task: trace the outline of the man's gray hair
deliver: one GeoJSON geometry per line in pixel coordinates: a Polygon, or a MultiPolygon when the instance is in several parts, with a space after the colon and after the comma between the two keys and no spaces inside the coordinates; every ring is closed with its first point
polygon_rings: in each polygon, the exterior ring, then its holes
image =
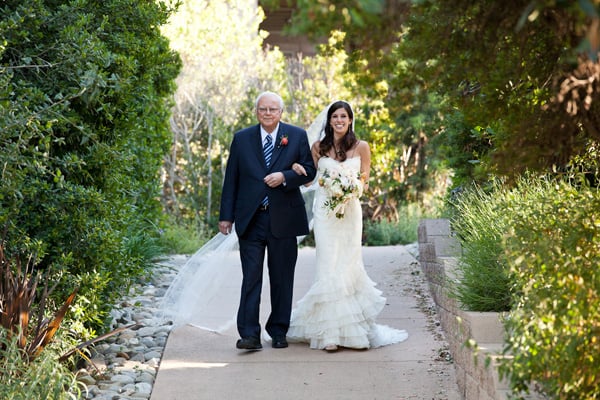
{"type": "Polygon", "coordinates": [[[278,94],[270,91],[266,91],[261,93],[257,96],[255,103],[255,108],[259,107],[258,106],[258,104],[261,98],[267,95],[270,95],[276,97],[278,100],[280,108],[283,110],[284,106],[284,103],[282,97],[278,94]]]}

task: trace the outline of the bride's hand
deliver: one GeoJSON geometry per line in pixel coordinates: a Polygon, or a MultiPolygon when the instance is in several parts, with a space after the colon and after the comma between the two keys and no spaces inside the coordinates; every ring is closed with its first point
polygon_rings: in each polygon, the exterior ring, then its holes
{"type": "Polygon", "coordinates": [[[294,163],[292,166],[292,170],[298,175],[302,175],[306,176],[307,174],[305,168],[301,165],[297,163],[294,163]]]}
{"type": "MultiPolygon", "coordinates": [[[[298,175],[302,175],[307,176],[306,170],[305,169],[301,164],[295,163],[292,166],[292,170],[298,175]]],[[[312,181],[305,183],[304,185],[305,187],[309,187],[312,185],[312,181]]]]}

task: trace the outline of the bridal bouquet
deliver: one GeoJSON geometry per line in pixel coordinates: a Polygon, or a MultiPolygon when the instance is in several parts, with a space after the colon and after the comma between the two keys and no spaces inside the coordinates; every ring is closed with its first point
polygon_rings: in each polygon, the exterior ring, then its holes
{"type": "Polygon", "coordinates": [[[319,185],[325,189],[327,193],[327,199],[324,204],[324,207],[335,214],[337,218],[343,218],[346,205],[350,199],[359,197],[362,193],[362,183],[360,179],[360,174],[355,171],[341,165],[335,169],[325,169],[318,181],[319,185]]]}

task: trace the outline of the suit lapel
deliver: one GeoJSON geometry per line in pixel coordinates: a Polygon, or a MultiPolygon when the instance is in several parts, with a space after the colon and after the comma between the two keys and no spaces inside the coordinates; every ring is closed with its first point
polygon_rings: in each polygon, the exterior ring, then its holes
{"type": "Polygon", "coordinates": [[[254,137],[252,140],[252,147],[257,158],[257,162],[266,170],[266,165],[264,157],[262,138],[261,133],[260,124],[256,126],[254,137]]]}
{"type": "Polygon", "coordinates": [[[271,163],[270,169],[274,166],[277,160],[281,154],[283,150],[284,147],[280,145],[281,141],[281,139],[285,133],[285,128],[284,124],[280,122],[279,125],[278,131],[275,137],[274,138],[274,148],[271,163]]]}

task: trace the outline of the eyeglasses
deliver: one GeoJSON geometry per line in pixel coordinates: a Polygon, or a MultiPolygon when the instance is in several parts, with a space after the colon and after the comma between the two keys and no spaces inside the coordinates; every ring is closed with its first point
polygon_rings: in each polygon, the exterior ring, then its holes
{"type": "Polygon", "coordinates": [[[263,114],[268,113],[273,114],[278,113],[280,110],[280,108],[274,108],[260,107],[257,109],[260,114],[263,114]]]}

